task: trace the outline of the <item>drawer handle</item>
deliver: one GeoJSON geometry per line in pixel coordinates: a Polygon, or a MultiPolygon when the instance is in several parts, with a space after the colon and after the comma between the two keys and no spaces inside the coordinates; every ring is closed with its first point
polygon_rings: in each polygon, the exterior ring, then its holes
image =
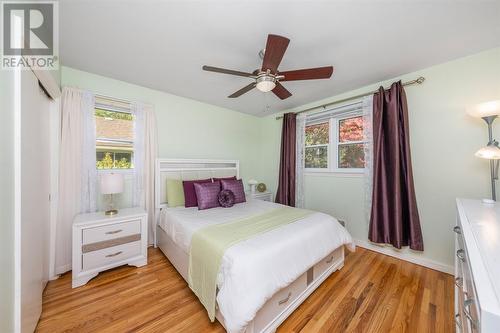
{"type": "Polygon", "coordinates": [[[468,320],[470,321],[473,326],[474,327],[478,326],[476,325],[476,321],[472,316],[468,308],[474,302],[473,299],[467,299],[465,300],[464,301],[464,309],[463,311],[468,320]]]}
{"type": "Polygon", "coordinates": [[[332,262],[334,257],[333,258],[333,254],[327,261],[326,259],[326,263],[329,264],[332,262]]]}
{"type": "Polygon", "coordinates": [[[117,229],[119,230],[109,231],[104,234],[114,234],[119,233],[123,231],[122,229],[117,229]]]}
{"type": "Polygon", "coordinates": [[[124,252],[122,251],[118,251],[118,252],[111,254],[106,255],[105,257],[113,257],[118,255],[124,252]]]}
{"type": "Polygon", "coordinates": [[[457,326],[461,329],[462,328],[462,324],[460,318],[460,314],[456,314],[455,317],[455,322],[457,326]]]}
{"type": "Polygon", "coordinates": [[[288,302],[292,294],[293,293],[289,292],[287,297],[284,299],[279,301],[278,304],[281,305],[282,305],[288,302]]]}
{"type": "Polygon", "coordinates": [[[465,251],[462,249],[460,249],[456,251],[456,256],[461,260],[465,262],[465,251]]]}
{"type": "Polygon", "coordinates": [[[455,226],[453,229],[454,232],[458,234],[461,234],[461,228],[459,226],[455,226]]]}
{"type": "Polygon", "coordinates": [[[463,279],[459,277],[455,278],[455,285],[460,288],[464,287],[463,286],[463,279]]]}

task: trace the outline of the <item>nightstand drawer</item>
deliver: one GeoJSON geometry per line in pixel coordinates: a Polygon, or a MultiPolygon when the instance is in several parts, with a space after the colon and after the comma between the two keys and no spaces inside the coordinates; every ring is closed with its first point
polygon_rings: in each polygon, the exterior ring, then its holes
{"type": "Polygon", "coordinates": [[[141,220],[133,220],[125,222],[110,225],[84,229],[83,231],[82,240],[82,244],[89,244],[108,240],[132,235],[141,233],[141,220]]]}
{"type": "Polygon", "coordinates": [[[271,195],[269,194],[266,194],[262,195],[258,195],[254,197],[256,199],[266,201],[272,201],[271,195]]]}
{"type": "Polygon", "coordinates": [[[136,256],[141,254],[141,241],[135,241],[137,242],[128,243],[117,246],[111,247],[96,251],[90,252],[83,254],[82,269],[85,270],[89,270],[95,268],[97,268],[136,256]]]}
{"type": "Polygon", "coordinates": [[[272,202],[273,201],[273,197],[271,192],[253,192],[255,193],[249,192],[244,193],[246,194],[247,200],[257,200],[268,201],[272,202]]]}

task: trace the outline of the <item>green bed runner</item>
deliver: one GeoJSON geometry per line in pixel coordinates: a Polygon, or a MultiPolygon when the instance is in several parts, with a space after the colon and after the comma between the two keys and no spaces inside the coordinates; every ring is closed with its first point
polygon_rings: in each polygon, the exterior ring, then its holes
{"type": "Polygon", "coordinates": [[[210,320],[214,322],[215,316],[216,288],[217,277],[222,259],[226,249],[237,243],[287,224],[297,221],[313,213],[312,211],[288,207],[274,209],[265,213],[225,223],[215,225],[211,225],[198,230],[192,235],[191,246],[189,256],[189,270],[188,281],[190,287],[207,310],[210,320]]]}

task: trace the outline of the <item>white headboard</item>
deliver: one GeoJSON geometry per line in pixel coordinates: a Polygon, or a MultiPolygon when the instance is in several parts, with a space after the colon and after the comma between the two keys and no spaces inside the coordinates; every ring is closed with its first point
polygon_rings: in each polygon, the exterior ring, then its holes
{"type": "MultiPolygon", "coordinates": [[[[239,178],[239,160],[220,160],[198,159],[156,159],[155,186],[155,203],[156,223],[159,223],[159,213],[161,209],[167,207],[167,191],[166,178],[185,180],[190,180],[212,178],[219,178],[235,176],[239,178]]],[[[154,229],[155,235],[155,244],[156,242],[156,225],[154,229]]]]}

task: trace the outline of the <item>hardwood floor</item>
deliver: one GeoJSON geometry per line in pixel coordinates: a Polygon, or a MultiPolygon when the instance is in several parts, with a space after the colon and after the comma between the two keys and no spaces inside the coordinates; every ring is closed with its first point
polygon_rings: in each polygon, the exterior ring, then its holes
{"type": "MultiPolygon", "coordinates": [[[[279,332],[454,332],[453,309],[453,276],[403,261],[358,247],[355,253],[347,253],[344,268],[329,277],[279,328],[279,332]]],[[[210,323],[204,309],[183,280],[159,249],[149,248],[148,265],[142,268],[122,267],[101,274],[83,287],[71,290],[71,274],[67,273],[59,279],[49,283],[44,293],[42,315],[36,332],[225,332],[219,323],[210,323]]]]}

